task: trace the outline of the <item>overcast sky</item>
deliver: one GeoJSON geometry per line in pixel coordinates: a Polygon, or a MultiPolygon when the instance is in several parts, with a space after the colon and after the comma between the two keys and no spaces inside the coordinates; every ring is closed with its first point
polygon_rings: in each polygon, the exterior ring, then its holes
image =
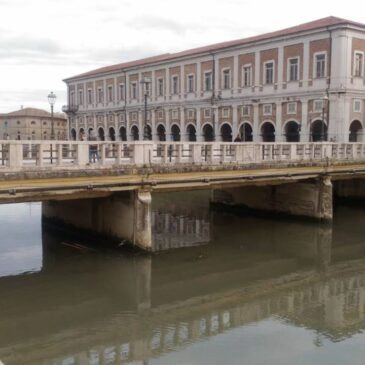
{"type": "Polygon", "coordinates": [[[340,2],[311,0],[301,1],[275,0],[103,0],[0,0],[0,112],[7,112],[29,106],[49,108],[46,97],[52,89],[57,95],[56,109],[58,112],[66,101],[66,87],[61,79],[102,66],[161,53],[180,51],[192,47],[250,36],[291,26],[331,15],[365,23],[365,1],[349,0],[340,2]]]}

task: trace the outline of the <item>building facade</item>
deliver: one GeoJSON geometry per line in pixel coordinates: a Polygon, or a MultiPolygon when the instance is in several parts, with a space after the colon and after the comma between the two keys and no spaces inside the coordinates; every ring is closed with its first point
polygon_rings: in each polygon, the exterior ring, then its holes
{"type": "MultiPolygon", "coordinates": [[[[31,140],[44,140],[51,139],[52,123],[50,113],[44,110],[33,108],[26,108],[5,114],[0,114],[0,138],[4,139],[31,140]]],[[[65,114],[61,113],[55,113],[53,118],[54,134],[54,138],[58,140],[64,140],[68,139],[68,122],[65,114]]]]}
{"type": "Polygon", "coordinates": [[[167,54],[101,68],[64,80],[68,88],[68,105],[63,108],[69,117],[71,138],[76,140],[93,129],[101,140],[136,140],[145,138],[164,141],[279,141],[318,141],[325,140],[348,141],[360,141],[363,137],[365,90],[364,65],[365,41],[365,25],[334,17],[329,17],[287,29],[245,39],[217,44],[172,54],[167,54]]]}

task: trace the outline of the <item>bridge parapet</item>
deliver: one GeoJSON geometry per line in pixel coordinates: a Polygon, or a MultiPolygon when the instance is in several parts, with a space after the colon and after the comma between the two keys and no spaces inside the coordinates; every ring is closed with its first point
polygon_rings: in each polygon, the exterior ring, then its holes
{"type": "Polygon", "coordinates": [[[135,165],[140,166],[144,165],[173,164],[208,164],[217,165],[237,163],[242,164],[254,164],[278,162],[302,162],[331,160],[338,161],[365,160],[365,143],[330,143],[326,142],[312,143],[236,143],[214,142],[158,142],[146,141],[126,142],[100,141],[96,142],[78,141],[0,141],[0,168],[21,169],[34,166],[45,167],[76,167],[85,166],[91,163],[91,158],[95,155],[95,167],[106,167],[114,165],[135,165]]]}

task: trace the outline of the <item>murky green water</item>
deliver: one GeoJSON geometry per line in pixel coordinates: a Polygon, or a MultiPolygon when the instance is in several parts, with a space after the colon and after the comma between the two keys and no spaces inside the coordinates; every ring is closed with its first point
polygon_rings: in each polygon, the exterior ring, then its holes
{"type": "Polygon", "coordinates": [[[41,206],[37,204],[0,206],[0,360],[5,365],[98,365],[117,364],[184,365],[339,364],[363,365],[365,361],[365,208],[336,207],[334,225],[321,225],[316,223],[232,215],[226,213],[209,211],[206,201],[191,195],[159,196],[155,201],[153,222],[155,238],[160,248],[189,247],[149,256],[122,247],[115,249],[105,243],[93,244],[77,237],[41,227],[41,206]]]}

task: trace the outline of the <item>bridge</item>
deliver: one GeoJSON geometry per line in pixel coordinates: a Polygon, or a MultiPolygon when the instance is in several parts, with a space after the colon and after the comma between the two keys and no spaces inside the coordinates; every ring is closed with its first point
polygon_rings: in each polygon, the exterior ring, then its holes
{"type": "Polygon", "coordinates": [[[333,196],[358,199],[365,197],[365,143],[235,143],[213,142],[162,142],[142,141],[130,142],[100,141],[96,142],[46,141],[0,141],[0,203],[43,201],[43,216],[50,220],[55,220],[74,227],[119,239],[125,239],[146,250],[154,251],[154,244],[151,232],[152,220],[151,206],[153,194],[160,192],[207,189],[212,191],[212,202],[216,204],[309,217],[321,220],[333,220],[333,196]],[[97,146],[97,159],[95,163],[90,162],[90,146],[97,146]]]}

